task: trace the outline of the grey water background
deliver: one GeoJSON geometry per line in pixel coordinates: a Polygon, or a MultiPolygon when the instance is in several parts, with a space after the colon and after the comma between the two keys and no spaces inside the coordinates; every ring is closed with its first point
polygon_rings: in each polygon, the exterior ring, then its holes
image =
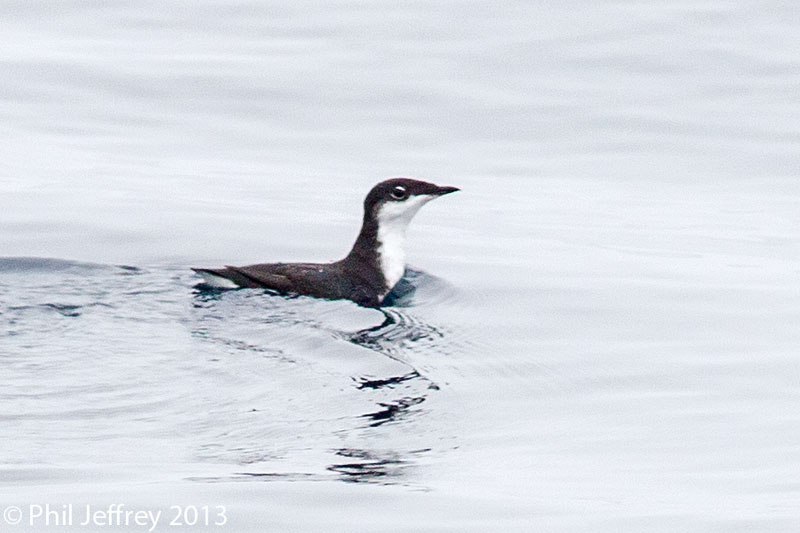
{"type": "MultiPolygon", "coordinates": [[[[800,179],[800,11],[793,2],[672,1],[668,2],[134,2],[8,2],[0,6],[0,505],[125,503],[128,508],[165,510],[171,505],[225,505],[229,522],[219,530],[531,530],[796,531],[800,526],[800,179]],[[358,230],[362,197],[381,178],[405,174],[464,189],[423,209],[408,232],[413,294],[381,312],[341,302],[281,298],[250,290],[214,294],[198,292],[189,267],[277,260],[330,260],[345,254],[358,230]]],[[[37,522],[13,530],[60,530],[37,522]]]]}

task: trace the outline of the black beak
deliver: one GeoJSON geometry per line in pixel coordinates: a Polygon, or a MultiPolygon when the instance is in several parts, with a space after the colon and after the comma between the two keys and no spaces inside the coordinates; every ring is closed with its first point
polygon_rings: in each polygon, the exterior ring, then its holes
{"type": "Polygon", "coordinates": [[[445,186],[443,187],[438,187],[435,193],[433,193],[439,196],[440,196],[458,191],[460,190],[459,188],[450,186],[445,186]]]}

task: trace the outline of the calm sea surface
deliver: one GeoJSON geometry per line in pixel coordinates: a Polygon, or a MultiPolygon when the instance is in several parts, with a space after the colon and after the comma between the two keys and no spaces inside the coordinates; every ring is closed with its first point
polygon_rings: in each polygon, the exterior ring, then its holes
{"type": "Polygon", "coordinates": [[[148,530],[131,522],[82,525],[90,508],[163,511],[154,531],[397,530],[798,531],[800,526],[800,11],[795,2],[684,1],[666,2],[132,2],[0,2],[0,504],[10,531],[148,530]],[[376,181],[401,174],[463,189],[424,208],[409,231],[410,295],[379,311],[348,303],[277,297],[256,290],[202,293],[189,266],[339,259],[359,230],[362,198],[376,181]],[[74,505],[72,526],[63,514],[37,516],[45,503],[60,512],[74,505]]]}

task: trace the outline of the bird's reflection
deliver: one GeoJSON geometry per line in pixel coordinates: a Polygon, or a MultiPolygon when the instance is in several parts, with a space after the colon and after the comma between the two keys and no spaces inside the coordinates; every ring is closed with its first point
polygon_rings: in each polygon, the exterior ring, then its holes
{"type": "Polygon", "coordinates": [[[418,379],[422,377],[418,371],[414,370],[406,374],[398,376],[392,376],[380,379],[372,379],[364,377],[360,378],[352,378],[357,384],[357,389],[378,389],[394,385],[400,384],[409,380],[418,379]]]}
{"type": "Polygon", "coordinates": [[[378,452],[364,449],[342,448],[335,451],[335,455],[345,460],[328,466],[328,470],[337,474],[342,481],[353,483],[370,483],[393,484],[404,479],[405,471],[413,463],[408,459],[412,456],[430,451],[429,449],[414,450],[405,454],[388,451],[378,452]]]}
{"type": "Polygon", "coordinates": [[[443,340],[444,334],[437,326],[425,322],[404,310],[398,309],[386,308],[381,310],[384,316],[382,323],[356,332],[342,335],[345,339],[352,343],[395,359],[404,360],[400,356],[405,352],[412,352],[418,348],[432,344],[437,344],[443,340]]]}
{"type": "Polygon", "coordinates": [[[400,420],[409,414],[410,408],[425,401],[425,396],[420,396],[416,397],[406,397],[390,402],[382,402],[378,404],[380,408],[379,410],[361,415],[361,417],[369,420],[369,426],[373,427],[377,427],[389,422],[395,422],[400,420]]]}
{"type": "MultiPolygon", "coordinates": [[[[355,374],[348,377],[361,399],[352,406],[360,411],[343,418],[336,417],[330,431],[350,446],[326,450],[336,456],[325,468],[329,475],[320,478],[318,473],[300,472],[279,474],[270,471],[269,464],[282,459],[266,457],[261,465],[268,467],[268,471],[239,472],[240,479],[266,480],[293,478],[330,479],[330,473],[334,473],[339,480],[348,482],[407,483],[404,477],[419,450],[409,451],[375,449],[372,441],[383,442],[387,431],[396,432],[411,419],[418,420],[426,415],[425,403],[432,392],[439,387],[414,366],[414,356],[432,350],[435,354],[443,351],[445,334],[442,329],[421,319],[412,312],[412,302],[421,273],[413,272],[394,289],[389,306],[378,308],[380,321],[355,331],[338,329],[330,325],[331,302],[322,302],[304,297],[299,299],[275,294],[269,291],[249,289],[230,291],[210,288],[200,285],[194,287],[192,303],[194,318],[191,330],[194,337],[214,344],[229,354],[233,350],[278,356],[274,359],[291,363],[304,358],[313,359],[313,353],[285,354],[273,331],[286,335],[288,326],[296,329],[298,337],[304,335],[304,330],[313,331],[317,338],[321,331],[340,341],[344,341],[402,364],[368,365],[372,371],[383,368],[392,374],[374,375],[355,374]],[[364,401],[373,407],[364,408],[364,401]]],[[[223,448],[237,447],[236,456],[256,451],[247,446],[245,451],[236,443],[227,442],[223,448]]],[[[331,354],[342,350],[332,345],[331,354]]],[[[295,422],[290,417],[285,423],[295,422]]]]}

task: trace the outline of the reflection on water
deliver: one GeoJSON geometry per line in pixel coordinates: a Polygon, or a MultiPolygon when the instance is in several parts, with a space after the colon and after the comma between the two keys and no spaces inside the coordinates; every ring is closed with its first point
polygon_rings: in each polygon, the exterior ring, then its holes
{"type": "MultiPolygon", "coordinates": [[[[377,427],[388,422],[398,422],[407,416],[411,413],[410,408],[425,401],[425,397],[404,397],[389,403],[380,403],[381,410],[361,415],[363,417],[371,420],[370,427],[377,427]]],[[[419,410],[414,412],[420,412],[419,410]]]]}
{"type": "Polygon", "coordinates": [[[346,459],[346,462],[329,465],[328,470],[337,473],[344,482],[361,483],[367,482],[371,483],[394,484],[402,480],[406,469],[414,463],[408,460],[411,456],[424,453],[431,450],[417,450],[402,454],[384,453],[380,454],[367,450],[345,448],[335,451],[336,455],[346,459]]]}
{"type": "Polygon", "coordinates": [[[24,443],[45,432],[58,442],[58,436],[87,441],[83,446],[61,451],[62,460],[79,461],[113,444],[91,430],[101,416],[116,440],[140,440],[127,454],[148,453],[171,441],[175,452],[207,464],[232,465],[230,476],[188,476],[194,479],[332,479],[399,483],[406,469],[433,443],[417,442],[408,450],[384,447],[412,421],[426,425],[423,404],[436,387],[413,367],[413,353],[434,342],[444,341],[442,332],[410,314],[410,308],[365,309],[348,302],[277,296],[268,291],[247,289],[231,291],[188,289],[192,276],[183,269],[115,267],[48,260],[7,258],[0,260],[3,283],[22,289],[1,294],[0,319],[7,325],[0,339],[18,336],[16,361],[6,358],[6,375],[11,385],[0,418],[22,422],[13,412],[29,412],[21,403],[38,402],[41,421],[57,418],[70,403],[81,414],[57,428],[18,426],[19,447],[9,452],[22,458],[29,452],[24,443]],[[106,405],[122,404],[124,409],[84,407],[95,387],[106,405]],[[72,372],[29,373],[30,365],[38,361],[54,369],[65,364],[72,372]],[[42,403],[42,394],[18,393],[36,383],[35,390],[61,400],[56,404],[42,403]],[[151,441],[141,440],[142,423],[151,441]],[[141,336],[138,331],[144,323],[151,324],[141,336]],[[333,460],[331,456],[353,459],[347,462],[333,460]],[[80,388],[73,380],[81,375],[80,388]]]}
{"type": "Polygon", "coordinates": [[[326,467],[327,473],[295,472],[236,472],[226,476],[192,477],[187,480],[207,483],[256,481],[263,482],[290,481],[311,481],[320,482],[336,480],[352,483],[371,483],[385,485],[412,485],[407,477],[408,471],[414,467],[415,463],[414,459],[430,451],[429,449],[412,450],[405,453],[347,448],[329,450],[339,461],[326,467]]]}
{"type": "Polygon", "coordinates": [[[421,377],[418,371],[413,371],[401,376],[394,376],[382,379],[358,378],[359,379],[354,378],[358,385],[358,388],[368,388],[375,389],[395,385],[413,379],[417,379],[421,377]]]}
{"type": "MultiPolygon", "coordinates": [[[[402,425],[411,417],[425,416],[425,410],[420,406],[437,386],[413,367],[411,354],[433,343],[444,342],[445,336],[437,327],[427,324],[402,308],[361,309],[349,302],[332,302],[303,297],[276,295],[272,291],[255,289],[229,290],[212,289],[201,284],[195,286],[193,294],[191,332],[197,340],[215,345],[214,352],[235,350],[273,357],[285,364],[302,366],[305,372],[300,381],[310,387],[308,391],[291,388],[292,403],[302,403],[307,393],[309,402],[316,405],[319,401],[316,381],[322,378],[321,388],[329,387],[331,371],[347,379],[356,395],[344,394],[349,399],[339,398],[341,408],[336,417],[325,422],[317,418],[315,432],[327,429],[330,435],[350,440],[354,444],[346,448],[329,448],[325,452],[363,461],[327,465],[325,469],[340,475],[342,480],[397,483],[405,469],[421,453],[418,448],[407,453],[397,450],[388,452],[364,446],[371,440],[383,440],[381,433],[402,431],[402,425]],[[325,342],[325,350],[341,352],[340,359],[315,359],[313,351],[302,356],[290,355],[280,345],[289,338],[294,342],[302,341],[325,342]],[[334,310],[341,326],[332,323],[329,309],[334,310]],[[363,436],[363,430],[376,433],[363,436]],[[317,368],[324,376],[314,375],[317,368]]],[[[266,480],[291,478],[296,475],[301,479],[317,478],[313,471],[280,473],[268,470],[271,463],[286,461],[292,450],[261,460],[242,459],[259,455],[255,449],[231,449],[230,434],[226,434],[219,447],[206,446],[205,459],[230,457],[240,464],[258,465],[263,471],[242,473],[249,479],[266,480]]],[[[408,310],[417,287],[431,278],[417,271],[403,280],[402,297],[408,310]]],[[[272,369],[271,379],[294,370],[290,367],[272,369]]]]}

